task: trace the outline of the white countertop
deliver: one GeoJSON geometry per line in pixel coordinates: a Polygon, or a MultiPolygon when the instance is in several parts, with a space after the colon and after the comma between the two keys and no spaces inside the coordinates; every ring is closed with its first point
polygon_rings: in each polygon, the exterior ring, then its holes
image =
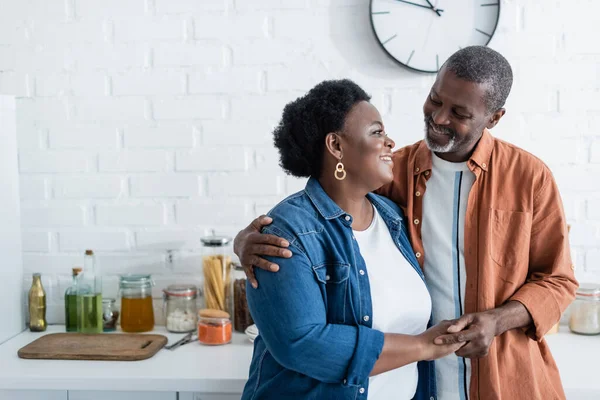
{"type": "MultiPolygon", "coordinates": [[[[206,346],[196,341],[180,347],[173,351],[162,349],[150,359],[139,361],[90,361],[68,360],[38,360],[20,359],[17,355],[18,350],[44,334],[65,332],[64,326],[49,326],[46,332],[36,333],[25,331],[0,346],[0,389],[57,390],[171,391],[192,392],[197,391],[219,393],[241,393],[246,382],[253,349],[253,345],[244,334],[234,332],[232,342],[221,346],[206,346]]],[[[158,327],[151,333],[165,335],[172,344],[185,335],[168,333],[164,327],[158,327]]]]}
{"type": "Polygon", "coordinates": [[[546,340],[559,369],[564,389],[565,389],[567,400],[596,400],[600,399],[600,370],[599,366],[600,358],[600,335],[590,336],[574,334],[569,331],[567,327],[561,325],[559,333],[546,336],[546,340]]]}
{"type": "MultiPolygon", "coordinates": [[[[47,360],[26,360],[18,358],[17,351],[43,334],[64,332],[64,326],[50,326],[45,333],[34,333],[27,331],[0,345],[0,389],[81,390],[111,390],[126,391],[130,390],[229,393],[241,393],[247,378],[253,347],[245,335],[234,332],[232,343],[222,346],[205,346],[197,342],[191,343],[173,351],[161,350],[150,359],[132,362],[47,360]]],[[[597,365],[600,360],[600,336],[585,336],[569,333],[567,328],[562,327],[559,333],[546,337],[559,368],[568,400],[583,400],[600,399],[600,370],[597,365]]],[[[180,338],[182,334],[171,334],[161,326],[151,333],[165,334],[171,343],[180,338]]]]}

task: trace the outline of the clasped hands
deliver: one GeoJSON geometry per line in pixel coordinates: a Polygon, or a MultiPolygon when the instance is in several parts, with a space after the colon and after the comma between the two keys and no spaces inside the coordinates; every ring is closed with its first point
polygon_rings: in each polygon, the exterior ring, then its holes
{"type": "Polygon", "coordinates": [[[495,337],[498,333],[497,324],[497,318],[493,310],[481,312],[466,314],[457,319],[449,321],[451,324],[447,330],[447,334],[441,335],[434,339],[434,343],[439,345],[446,344],[465,343],[462,347],[454,353],[458,356],[468,358],[481,358],[487,356],[490,347],[495,337]]]}

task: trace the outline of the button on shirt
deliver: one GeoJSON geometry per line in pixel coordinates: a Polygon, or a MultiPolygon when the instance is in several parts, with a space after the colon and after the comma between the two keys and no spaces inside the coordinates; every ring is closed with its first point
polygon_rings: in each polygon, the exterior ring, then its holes
{"type": "MultiPolygon", "coordinates": [[[[373,328],[388,333],[415,335],[425,331],[431,314],[431,298],[421,275],[409,262],[395,245],[389,231],[379,213],[374,208],[374,217],[370,226],[365,231],[354,231],[363,258],[367,267],[372,303],[372,319],[373,328]],[[411,305],[404,307],[397,307],[401,304],[411,305]]],[[[368,400],[412,399],[416,391],[418,379],[417,363],[413,363],[369,378],[368,400]]],[[[359,273],[364,277],[362,269],[359,273]]]]}

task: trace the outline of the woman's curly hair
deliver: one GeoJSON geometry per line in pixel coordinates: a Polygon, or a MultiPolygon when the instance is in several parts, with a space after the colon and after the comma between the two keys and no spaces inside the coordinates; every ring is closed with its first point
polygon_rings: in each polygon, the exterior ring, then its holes
{"type": "Polygon", "coordinates": [[[370,101],[371,97],[361,88],[350,80],[345,79],[341,80],[327,80],[318,84],[305,95],[287,104],[284,109],[282,119],[274,131],[274,143],[280,154],[280,165],[288,174],[298,177],[320,176],[322,168],[323,156],[325,148],[325,138],[328,133],[339,131],[343,128],[346,116],[354,105],[362,101],[370,101]]]}

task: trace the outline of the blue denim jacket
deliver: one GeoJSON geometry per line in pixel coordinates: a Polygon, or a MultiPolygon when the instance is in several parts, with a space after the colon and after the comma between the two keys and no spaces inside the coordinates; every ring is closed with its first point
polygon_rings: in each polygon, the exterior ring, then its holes
{"type": "MultiPolygon", "coordinates": [[[[247,296],[251,312],[260,334],[255,341],[249,377],[242,396],[243,400],[288,399],[367,399],[369,375],[382,350],[385,334],[372,328],[372,307],[368,274],[359,274],[358,270],[367,270],[351,228],[352,218],[331,200],[316,179],[310,178],[304,190],[288,197],[268,213],[273,219],[272,224],[264,228],[264,232],[276,235],[289,241],[293,255],[290,259],[270,258],[281,266],[277,274],[255,269],[259,285],[258,289],[247,286],[247,296]]],[[[398,206],[388,199],[370,193],[368,197],[385,221],[398,248],[423,279],[424,277],[410,245],[405,224],[398,206]]],[[[429,399],[436,396],[433,362],[420,362],[419,367],[419,383],[415,399],[429,399]]]]}

